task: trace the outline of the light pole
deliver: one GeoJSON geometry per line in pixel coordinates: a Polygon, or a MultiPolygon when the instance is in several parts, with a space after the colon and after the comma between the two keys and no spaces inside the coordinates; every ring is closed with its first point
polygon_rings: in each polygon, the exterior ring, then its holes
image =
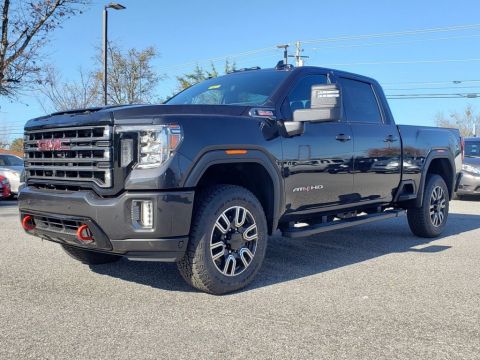
{"type": "Polygon", "coordinates": [[[104,6],[103,17],[103,63],[104,69],[103,74],[104,96],[104,105],[107,105],[108,102],[107,98],[108,92],[107,80],[108,60],[108,9],[110,8],[116,10],[123,10],[127,8],[119,3],[110,3],[104,6]]]}

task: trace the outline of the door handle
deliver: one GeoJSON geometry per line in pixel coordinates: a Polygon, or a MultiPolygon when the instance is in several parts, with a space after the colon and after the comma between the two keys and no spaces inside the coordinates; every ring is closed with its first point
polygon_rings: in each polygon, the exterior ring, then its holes
{"type": "Polygon", "coordinates": [[[388,135],[385,139],[384,142],[396,142],[398,139],[392,135],[388,135]]]}
{"type": "Polygon", "coordinates": [[[336,136],[336,140],[339,141],[344,142],[349,141],[351,140],[351,136],[349,135],[344,134],[342,133],[343,134],[339,134],[336,136]]]}

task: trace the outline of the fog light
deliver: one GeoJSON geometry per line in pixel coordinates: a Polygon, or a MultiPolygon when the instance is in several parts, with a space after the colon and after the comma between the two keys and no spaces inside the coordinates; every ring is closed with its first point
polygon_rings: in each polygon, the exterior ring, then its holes
{"type": "Polygon", "coordinates": [[[132,223],[134,227],[146,229],[153,229],[153,216],[154,218],[153,202],[150,200],[132,200],[132,206],[131,211],[132,223]]]}

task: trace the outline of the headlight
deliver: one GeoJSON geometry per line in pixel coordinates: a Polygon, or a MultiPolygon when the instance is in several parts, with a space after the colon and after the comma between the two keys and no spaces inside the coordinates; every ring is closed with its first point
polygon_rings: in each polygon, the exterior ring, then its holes
{"type": "Polygon", "coordinates": [[[478,175],[480,175],[480,169],[467,164],[463,164],[462,166],[462,170],[466,172],[478,175]]]}
{"type": "Polygon", "coordinates": [[[7,178],[3,178],[5,179],[1,180],[1,184],[6,185],[10,184],[9,183],[8,179],[7,178]]]}
{"type": "MultiPolygon", "coordinates": [[[[115,129],[117,133],[135,133],[138,138],[138,145],[137,168],[151,168],[159,166],[169,159],[182,140],[182,131],[179,125],[144,125],[140,126],[119,126],[115,129]]],[[[122,161],[121,159],[122,166],[128,165],[131,161],[131,157],[127,148],[133,146],[133,142],[127,142],[125,141],[121,143],[122,151],[122,161]],[[128,157],[129,161],[124,161],[123,157],[128,157]]]]}

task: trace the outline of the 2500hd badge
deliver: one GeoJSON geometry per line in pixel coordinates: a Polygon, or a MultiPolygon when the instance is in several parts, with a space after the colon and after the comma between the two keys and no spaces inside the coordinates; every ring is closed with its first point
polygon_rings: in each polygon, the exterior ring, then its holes
{"type": "Polygon", "coordinates": [[[315,190],[320,190],[324,189],[324,186],[322,185],[313,185],[309,186],[297,187],[293,189],[293,192],[309,192],[315,190]]]}

